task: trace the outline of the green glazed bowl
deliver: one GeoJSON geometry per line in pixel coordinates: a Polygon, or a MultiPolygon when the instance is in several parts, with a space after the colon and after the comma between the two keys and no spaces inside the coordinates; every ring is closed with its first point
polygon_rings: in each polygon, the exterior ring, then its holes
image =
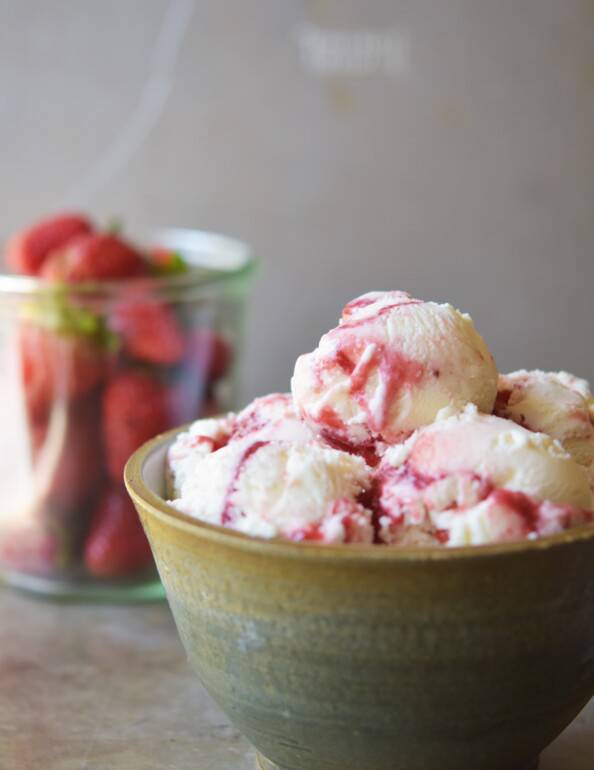
{"type": "Polygon", "coordinates": [[[536,766],[538,755],[570,722],[594,694],[594,525],[532,542],[453,549],[391,549],[379,546],[329,546],[257,539],[194,520],[169,507],[163,500],[165,451],[177,430],[153,439],[134,454],[125,470],[126,484],[141,516],[188,659],[208,691],[257,749],[261,768],[289,770],[522,770],[536,766]]]}

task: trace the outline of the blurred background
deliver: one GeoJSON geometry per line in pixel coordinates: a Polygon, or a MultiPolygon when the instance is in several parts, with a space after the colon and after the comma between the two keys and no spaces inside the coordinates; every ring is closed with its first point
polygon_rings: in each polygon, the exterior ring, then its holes
{"type": "Polygon", "coordinates": [[[427,299],[448,300],[471,313],[504,371],[520,367],[563,368],[594,377],[594,205],[594,2],[590,0],[279,0],[101,0],[0,0],[0,139],[2,149],[0,231],[6,234],[41,215],[67,207],[87,208],[105,221],[121,215],[129,234],[146,225],[182,225],[223,231],[251,242],[262,263],[250,311],[243,399],[274,389],[287,389],[295,355],[314,347],[321,333],[334,324],[345,300],[370,289],[402,288],[427,299]]]}

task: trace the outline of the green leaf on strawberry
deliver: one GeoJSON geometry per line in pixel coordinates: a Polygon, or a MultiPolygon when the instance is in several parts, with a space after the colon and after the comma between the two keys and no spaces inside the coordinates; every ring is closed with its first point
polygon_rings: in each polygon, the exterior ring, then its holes
{"type": "Polygon", "coordinates": [[[188,264],[182,254],[176,251],[160,247],[152,250],[150,254],[152,272],[156,275],[174,275],[187,272],[189,268],[188,264]]]}
{"type": "Polygon", "coordinates": [[[124,225],[123,220],[119,217],[114,217],[110,219],[105,228],[105,232],[117,236],[122,234],[124,230],[124,225]]]}
{"type": "Polygon", "coordinates": [[[108,351],[116,351],[120,346],[120,338],[108,326],[104,317],[86,308],[69,301],[67,288],[63,286],[55,286],[43,296],[25,305],[22,312],[22,319],[27,322],[33,323],[47,330],[62,336],[70,336],[87,338],[108,351]]]}

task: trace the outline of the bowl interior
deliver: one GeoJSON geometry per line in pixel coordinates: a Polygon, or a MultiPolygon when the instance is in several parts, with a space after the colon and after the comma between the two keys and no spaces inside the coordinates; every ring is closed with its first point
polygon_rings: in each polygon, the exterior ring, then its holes
{"type": "Polygon", "coordinates": [[[148,454],[142,468],[142,479],[150,491],[161,498],[165,499],[165,466],[166,454],[171,440],[158,444],[152,452],[148,454]]]}

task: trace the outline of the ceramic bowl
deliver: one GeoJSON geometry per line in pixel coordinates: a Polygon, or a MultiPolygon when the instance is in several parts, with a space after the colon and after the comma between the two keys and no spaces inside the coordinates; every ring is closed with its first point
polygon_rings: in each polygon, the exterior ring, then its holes
{"type": "Polygon", "coordinates": [[[182,642],[199,679],[232,721],[256,747],[261,768],[289,770],[522,770],[536,766],[538,755],[580,711],[594,693],[594,525],[532,542],[453,549],[394,549],[378,546],[329,546],[256,539],[195,520],[166,505],[163,496],[165,451],[176,431],[151,440],[132,457],[126,469],[126,483],[146,529],[182,642]]]}

